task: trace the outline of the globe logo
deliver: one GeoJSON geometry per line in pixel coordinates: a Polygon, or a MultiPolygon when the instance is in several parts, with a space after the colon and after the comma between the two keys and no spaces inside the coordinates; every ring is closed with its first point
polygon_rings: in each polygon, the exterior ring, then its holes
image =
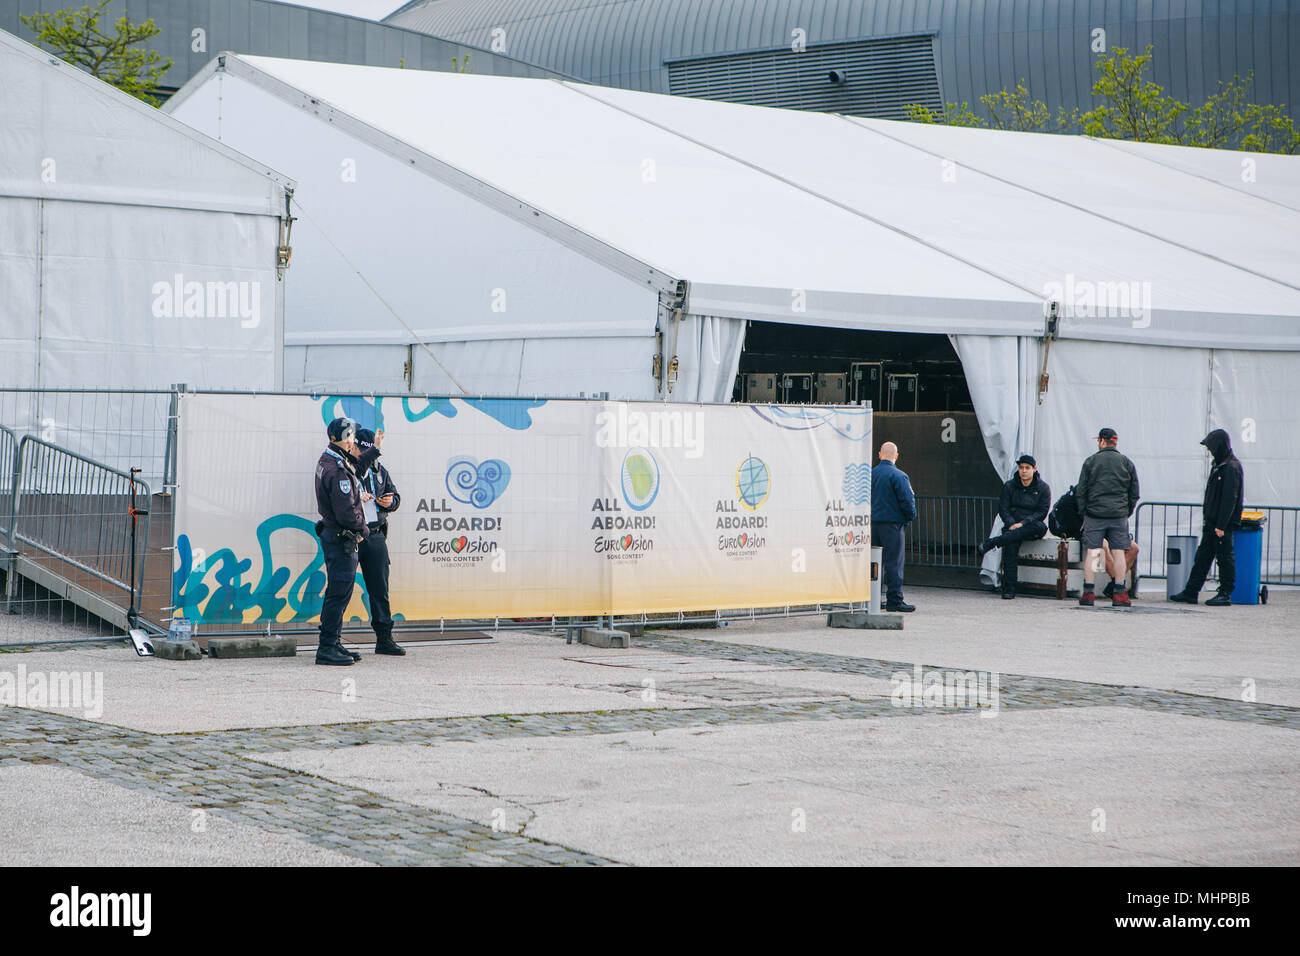
{"type": "Polygon", "coordinates": [[[749,510],[757,510],[766,500],[770,491],[770,473],[767,465],[760,459],[753,456],[749,456],[742,460],[736,472],[736,494],[742,505],[749,510]]]}
{"type": "Polygon", "coordinates": [[[630,508],[635,511],[644,511],[655,501],[660,485],[660,472],[656,459],[647,449],[635,448],[629,451],[624,458],[621,470],[621,486],[623,497],[630,508]]]}

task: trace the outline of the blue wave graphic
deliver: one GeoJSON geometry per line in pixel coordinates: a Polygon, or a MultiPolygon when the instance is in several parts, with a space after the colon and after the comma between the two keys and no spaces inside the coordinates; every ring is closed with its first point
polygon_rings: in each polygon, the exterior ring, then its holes
{"type": "Polygon", "coordinates": [[[848,406],[836,409],[814,408],[800,406],[786,407],[774,405],[763,406],[751,405],[751,409],[767,422],[788,430],[805,431],[827,426],[843,437],[853,441],[868,441],[870,436],[871,409],[848,406]]]}
{"type": "Polygon", "coordinates": [[[842,487],[842,494],[845,500],[854,505],[860,505],[868,503],[871,498],[871,478],[872,466],[868,463],[853,463],[845,466],[842,487]]]}

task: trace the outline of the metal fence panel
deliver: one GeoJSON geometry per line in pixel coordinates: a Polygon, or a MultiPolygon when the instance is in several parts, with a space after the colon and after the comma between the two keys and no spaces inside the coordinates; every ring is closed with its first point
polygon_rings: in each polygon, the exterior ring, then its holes
{"type": "MultiPolygon", "coordinates": [[[[1138,565],[1141,577],[1165,578],[1166,542],[1170,535],[1190,535],[1200,538],[1203,524],[1201,504],[1184,502],[1141,502],[1135,512],[1134,533],[1140,548],[1138,565]]],[[[1249,506],[1245,509],[1264,512],[1261,573],[1261,583],[1268,585],[1300,585],[1300,506],[1249,506]]],[[[1209,579],[1217,581],[1217,575],[1212,574],[1209,579]]]]}
{"type": "Polygon", "coordinates": [[[145,573],[149,527],[148,505],[151,495],[148,483],[126,472],[108,467],[85,456],[29,435],[19,440],[14,456],[13,478],[7,501],[5,600],[7,613],[23,620],[8,623],[0,633],[0,643],[35,643],[117,635],[131,623],[145,573]],[[43,621],[77,625],[76,630],[42,628],[43,621]]]}

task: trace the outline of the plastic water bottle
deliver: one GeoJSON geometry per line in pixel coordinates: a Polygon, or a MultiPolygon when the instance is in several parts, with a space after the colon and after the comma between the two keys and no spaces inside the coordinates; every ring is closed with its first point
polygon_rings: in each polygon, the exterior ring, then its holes
{"type": "Polygon", "coordinates": [[[180,617],[178,618],[172,618],[167,636],[167,641],[178,642],[187,642],[191,640],[192,626],[190,619],[180,617]]]}

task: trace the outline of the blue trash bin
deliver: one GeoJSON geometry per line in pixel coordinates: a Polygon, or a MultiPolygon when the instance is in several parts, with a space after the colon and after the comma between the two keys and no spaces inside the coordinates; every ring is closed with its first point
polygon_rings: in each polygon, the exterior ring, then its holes
{"type": "Polygon", "coordinates": [[[1233,531],[1233,544],[1236,567],[1236,580],[1230,599],[1233,605],[1255,605],[1260,603],[1262,567],[1262,548],[1263,538],[1262,529],[1258,527],[1244,527],[1233,531]]]}

